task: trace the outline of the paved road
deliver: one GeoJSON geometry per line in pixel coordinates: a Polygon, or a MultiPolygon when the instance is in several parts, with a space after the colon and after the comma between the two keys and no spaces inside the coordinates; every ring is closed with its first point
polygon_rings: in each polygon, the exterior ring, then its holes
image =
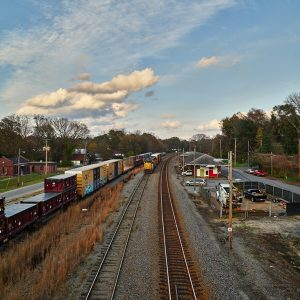
{"type": "MultiPolygon", "coordinates": [[[[260,177],[245,173],[243,170],[239,169],[233,169],[233,179],[240,179],[244,181],[256,181],[275,186],[279,188],[284,189],[290,191],[294,193],[300,194],[300,187],[298,186],[293,185],[281,182],[281,181],[270,179],[264,177],[260,177]]],[[[228,172],[227,168],[222,168],[222,176],[228,176],[228,172]]]]}
{"type": "Polygon", "coordinates": [[[26,195],[31,194],[37,191],[42,190],[43,190],[44,183],[42,182],[39,183],[23,187],[6,192],[0,195],[6,197],[6,200],[10,201],[10,200],[21,197],[26,195]]]}

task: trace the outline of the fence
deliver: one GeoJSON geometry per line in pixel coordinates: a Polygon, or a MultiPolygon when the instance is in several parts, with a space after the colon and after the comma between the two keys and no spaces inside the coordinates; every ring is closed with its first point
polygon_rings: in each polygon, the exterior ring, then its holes
{"type": "Polygon", "coordinates": [[[260,189],[264,189],[268,195],[272,196],[276,198],[282,199],[290,203],[300,203],[300,194],[295,193],[272,185],[261,183],[263,182],[257,182],[248,181],[244,182],[235,182],[234,185],[240,190],[244,190],[253,188],[260,189]]]}

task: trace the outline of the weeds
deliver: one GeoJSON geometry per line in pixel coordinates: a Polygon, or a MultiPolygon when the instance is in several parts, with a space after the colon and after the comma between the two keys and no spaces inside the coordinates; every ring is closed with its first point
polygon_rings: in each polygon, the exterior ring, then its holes
{"type": "Polygon", "coordinates": [[[102,241],[103,237],[103,229],[102,225],[105,221],[110,213],[118,208],[120,196],[123,185],[121,183],[110,189],[107,187],[85,200],[74,204],[57,216],[37,232],[28,237],[24,242],[13,246],[7,251],[0,256],[0,283],[1,299],[52,299],[57,291],[63,290],[64,284],[68,277],[84,257],[88,255],[98,242],[102,241]],[[88,207],[87,211],[81,210],[88,207]]]}

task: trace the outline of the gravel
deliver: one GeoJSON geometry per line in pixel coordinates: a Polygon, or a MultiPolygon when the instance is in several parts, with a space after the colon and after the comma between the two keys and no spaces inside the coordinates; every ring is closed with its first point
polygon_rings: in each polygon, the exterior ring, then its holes
{"type": "Polygon", "coordinates": [[[210,209],[202,200],[194,201],[194,196],[189,196],[186,190],[180,181],[174,171],[174,159],[171,165],[171,185],[177,202],[177,206],[183,219],[185,230],[188,234],[187,238],[201,270],[203,276],[210,287],[212,299],[285,299],[280,290],[274,288],[269,276],[264,272],[259,262],[252,256],[249,253],[239,238],[234,236],[233,250],[229,255],[228,250],[228,246],[226,242],[227,230],[227,226],[211,226],[212,220],[207,220],[210,209]],[[196,206],[197,201],[201,204],[196,206]]]}
{"type": "Polygon", "coordinates": [[[158,220],[158,209],[157,205],[158,189],[157,190],[159,176],[158,167],[155,172],[151,174],[143,197],[140,204],[126,254],[125,261],[120,275],[119,282],[114,299],[159,299],[159,249],[158,230],[157,226],[158,220]]]}

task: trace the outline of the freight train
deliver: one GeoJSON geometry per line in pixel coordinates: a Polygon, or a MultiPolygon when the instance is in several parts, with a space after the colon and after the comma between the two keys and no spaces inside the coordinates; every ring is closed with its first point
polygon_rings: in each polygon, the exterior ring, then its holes
{"type": "Polygon", "coordinates": [[[124,160],[120,159],[114,159],[65,171],[65,174],[50,177],[45,179],[44,184],[44,193],[34,196],[24,200],[19,203],[9,205],[5,207],[5,197],[0,197],[0,243],[5,242],[27,227],[46,218],[54,212],[79,198],[83,198],[99,189],[117,177],[131,169],[142,164],[152,154],[145,153],[129,157],[124,160]]]}
{"type": "Polygon", "coordinates": [[[153,172],[155,168],[159,163],[161,160],[161,153],[153,153],[155,154],[151,154],[151,156],[144,161],[144,172],[150,174],[148,173],[153,173],[153,172]]]}

